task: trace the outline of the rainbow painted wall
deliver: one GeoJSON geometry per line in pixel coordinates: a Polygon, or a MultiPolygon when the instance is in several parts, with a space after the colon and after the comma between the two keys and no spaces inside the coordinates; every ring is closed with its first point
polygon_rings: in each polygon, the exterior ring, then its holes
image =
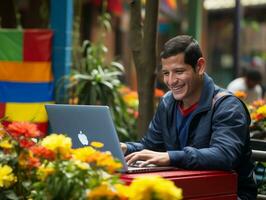
{"type": "Polygon", "coordinates": [[[4,125],[14,121],[27,121],[36,123],[39,129],[45,134],[47,131],[48,121],[46,112],[44,106],[47,103],[53,103],[54,99],[54,89],[53,76],[51,62],[51,58],[52,38],[53,34],[51,30],[27,29],[28,30],[6,29],[0,29],[0,118],[7,117],[4,123],[4,125]]]}

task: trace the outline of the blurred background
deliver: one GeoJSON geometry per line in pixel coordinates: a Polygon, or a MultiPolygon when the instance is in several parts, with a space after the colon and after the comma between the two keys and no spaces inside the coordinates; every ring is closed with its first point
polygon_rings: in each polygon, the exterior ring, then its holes
{"type": "MultiPolygon", "coordinates": [[[[208,73],[213,76],[217,84],[225,87],[234,78],[238,75],[239,71],[240,65],[244,65],[257,64],[264,65],[266,57],[265,51],[266,45],[265,33],[266,29],[265,20],[266,1],[262,0],[204,0],[200,1],[186,0],[159,0],[158,33],[158,49],[169,38],[179,34],[184,34],[191,33],[199,40],[203,49],[208,62],[208,73]],[[241,43],[241,47],[237,50],[237,46],[241,43]]],[[[105,43],[108,48],[107,59],[111,60],[114,59],[119,60],[125,66],[126,70],[124,81],[132,88],[136,89],[136,79],[128,42],[128,32],[130,19],[128,1],[116,0],[108,0],[107,12],[111,14],[111,19],[112,31],[108,32],[106,36],[105,43]]],[[[60,8],[61,0],[53,4],[53,0],[2,0],[0,3],[1,28],[52,28],[51,7],[55,4],[60,8]]],[[[75,0],[63,2],[67,9],[73,10],[72,27],[72,40],[71,48],[73,57],[71,67],[75,66],[77,50],[82,44],[84,40],[88,40],[95,41],[99,32],[99,25],[97,18],[103,12],[101,0],[75,0]]],[[[263,82],[265,85],[265,77],[263,82]]]]}

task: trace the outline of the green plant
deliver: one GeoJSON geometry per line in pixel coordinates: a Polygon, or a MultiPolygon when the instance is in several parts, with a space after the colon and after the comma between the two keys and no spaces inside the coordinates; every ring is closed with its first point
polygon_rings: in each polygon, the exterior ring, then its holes
{"type": "Polygon", "coordinates": [[[122,167],[121,163],[113,158],[110,152],[101,152],[96,150],[104,145],[98,142],[92,142],[91,146],[75,149],[72,148],[72,143],[71,139],[61,134],[52,134],[44,138],[40,139],[40,133],[37,129],[37,125],[26,122],[13,122],[7,126],[7,131],[0,125],[1,130],[0,133],[0,199],[6,200],[10,199],[15,200],[22,199],[46,200],[65,199],[73,200],[78,199],[84,200],[88,198],[89,191],[100,186],[103,182],[109,187],[120,182],[116,171],[122,167]]]}
{"type": "MultiPolygon", "coordinates": [[[[76,68],[71,71],[69,76],[63,78],[61,82],[65,86],[68,92],[67,99],[73,100],[74,98],[76,104],[99,105],[107,105],[110,107],[119,137],[121,141],[136,139],[136,120],[132,113],[127,113],[128,107],[119,90],[122,85],[120,79],[124,72],[124,68],[120,63],[113,61],[107,62],[105,58],[108,50],[103,43],[103,39],[105,35],[105,32],[103,32],[98,42],[93,43],[87,40],[83,42],[82,51],[81,50],[82,56],[80,60],[74,64],[76,68]]],[[[108,13],[104,13],[99,20],[101,25],[106,29],[103,30],[107,31],[110,27],[110,16],[108,13]]],[[[62,84],[58,88],[62,87],[62,84]]]]}
{"type": "Polygon", "coordinates": [[[100,152],[99,149],[105,145],[97,141],[91,142],[90,146],[73,149],[71,139],[61,134],[51,134],[43,138],[39,138],[40,134],[36,125],[26,122],[13,122],[5,129],[0,122],[0,200],[57,200],[61,199],[66,200],[98,200],[102,199],[111,200],[178,200],[182,198],[182,190],[176,187],[172,181],[157,177],[150,176],[142,177],[138,177],[130,186],[126,186],[120,180],[118,171],[123,166],[119,161],[113,158],[110,152],[100,152]]]}

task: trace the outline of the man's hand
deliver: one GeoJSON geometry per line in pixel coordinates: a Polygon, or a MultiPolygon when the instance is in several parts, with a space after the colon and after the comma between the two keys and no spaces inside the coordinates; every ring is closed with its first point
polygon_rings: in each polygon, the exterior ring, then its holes
{"type": "Polygon", "coordinates": [[[120,145],[123,152],[125,154],[127,150],[127,145],[124,143],[120,142],[120,145]]]}
{"type": "Polygon", "coordinates": [[[141,150],[143,151],[135,152],[126,156],[125,158],[127,162],[128,165],[134,164],[137,161],[145,161],[139,165],[141,167],[145,166],[149,164],[154,164],[160,166],[168,166],[170,165],[170,161],[169,154],[166,152],[157,152],[149,150],[141,150]]]}

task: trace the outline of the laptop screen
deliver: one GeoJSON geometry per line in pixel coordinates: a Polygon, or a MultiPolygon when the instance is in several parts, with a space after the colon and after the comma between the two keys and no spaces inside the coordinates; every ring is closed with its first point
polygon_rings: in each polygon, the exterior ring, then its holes
{"type": "Polygon", "coordinates": [[[103,151],[110,151],[114,157],[118,159],[122,162],[123,166],[123,171],[127,171],[127,167],[122,150],[121,149],[119,141],[113,122],[110,111],[108,106],[90,105],[74,105],[52,104],[45,105],[48,116],[50,131],[48,132],[53,133],[64,134],[72,139],[73,148],[78,148],[90,145],[91,142],[94,141],[100,142],[104,144],[104,147],[99,150],[103,151]]]}

